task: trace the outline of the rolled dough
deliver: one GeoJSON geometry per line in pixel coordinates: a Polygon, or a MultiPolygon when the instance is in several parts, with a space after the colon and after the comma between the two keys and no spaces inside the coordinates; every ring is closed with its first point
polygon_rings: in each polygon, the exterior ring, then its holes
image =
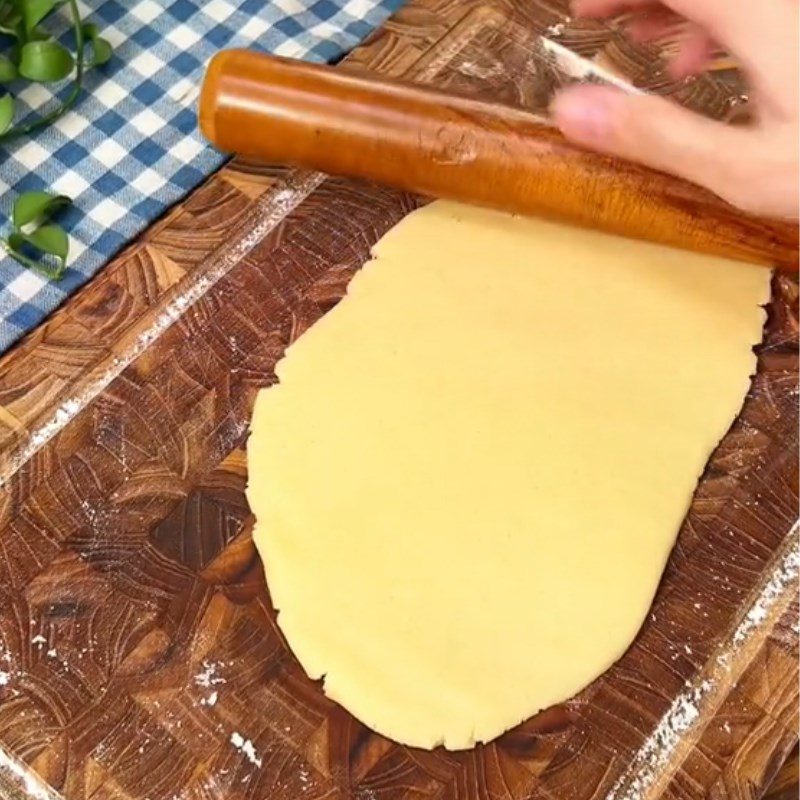
{"type": "Polygon", "coordinates": [[[439,202],[412,213],[375,244],[373,258],[352,281],[346,298],[291,346],[277,370],[280,384],[258,395],[249,446],[249,498],[257,519],[255,535],[281,628],[308,675],[324,679],[324,691],[369,726],[399,742],[422,747],[464,748],[491,739],[540,710],[571,697],[620,658],[642,625],[703,465],[739,410],[756,362],[751,348],[760,338],[769,287],[768,270],[541,221],[439,202]]]}

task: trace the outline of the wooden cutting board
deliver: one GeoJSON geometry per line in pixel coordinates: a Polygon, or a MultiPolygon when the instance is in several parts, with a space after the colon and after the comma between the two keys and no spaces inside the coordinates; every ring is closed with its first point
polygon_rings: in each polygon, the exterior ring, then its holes
{"type": "MultiPolygon", "coordinates": [[[[460,753],[414,751],[375,735],[326,698],[304,675],[280,636],[251,540],[243,447],[254,393],[275,381],[273,368],[287,345],[338,301],[375,240],[421,201],[388,190],[235,160],[138,241],[0,364],[0,797],[81,798],[357,798],[363,800],[454,798],[577,800],[759,796],[797,740],[797,281],[776,277],[754,385],[740,417],[709,462],[644,629],[622,660],[572,701],[543,712],[487,746],[460,753]]],[[[373,69],[545,108],[554,86],[565,79],[538,43],[541,32],[621,75],[722,118],[746,110],[729,65],[688,84],[668,82],[653,55],[632,49],[611,27],[568,21],[554,2],[507,3],[500,0],[414,0],[352,59],[373,69]]]]}

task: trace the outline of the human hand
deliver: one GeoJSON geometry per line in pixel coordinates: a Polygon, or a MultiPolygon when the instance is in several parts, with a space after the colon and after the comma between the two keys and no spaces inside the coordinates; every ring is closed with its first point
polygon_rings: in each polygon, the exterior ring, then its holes
{"type": "Polygon", "coordinates": [[[726,0],[574,0],[574,12],[579,16],[602,18],[625,11],[631,12],[627,25],[630,35],[638,41],[649,41],[663,35],[680,19],[689,20],[687,36],[668,68],[675,77],[700,73],[708,64],[714,49],[721,46],[737,59],[749,83],[754,119],[750,125],[732,126],[703,117],[659,96],[627,93],[613,88],[587,85],[569,87],[558,93],[553,106],[554,120],[567,138],[582,146],[641,163],[677,175],[708,188],[732,204],[756,214],[794,219],[800,215],[798,192],[798,138],[800,134],[798,99],[798,20],[800,5],[796,0],[761,0],[757,3],[726,0]]]}

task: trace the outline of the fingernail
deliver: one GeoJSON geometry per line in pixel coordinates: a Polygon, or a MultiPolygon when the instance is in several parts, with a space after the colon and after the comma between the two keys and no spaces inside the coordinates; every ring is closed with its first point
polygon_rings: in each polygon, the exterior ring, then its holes
{"type": "Polygon", "coordinates": [[[609,91],[602,87],[581,86],[563,90],[556,98],[553,105],[553,115],[556,123],[566,137],[589,143],[601,143],[611,136],[618,103],[617,92],[609,91]]]}

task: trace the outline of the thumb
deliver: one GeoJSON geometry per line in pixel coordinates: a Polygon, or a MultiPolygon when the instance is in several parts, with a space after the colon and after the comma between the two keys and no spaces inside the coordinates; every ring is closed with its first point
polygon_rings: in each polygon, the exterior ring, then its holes
{"type": "Polygon", "coordinates": [[[731,185],[737,157],[741,152],[743,132],[701,116],[665,99],[653,95],[631,94],[609,87],[583,85],[566,88],[557,95],[552,108],[554,120],[567,139],[586,148],[640,163],[705,186],[726,199],[734,197],[736,187],[731,185]]]}

